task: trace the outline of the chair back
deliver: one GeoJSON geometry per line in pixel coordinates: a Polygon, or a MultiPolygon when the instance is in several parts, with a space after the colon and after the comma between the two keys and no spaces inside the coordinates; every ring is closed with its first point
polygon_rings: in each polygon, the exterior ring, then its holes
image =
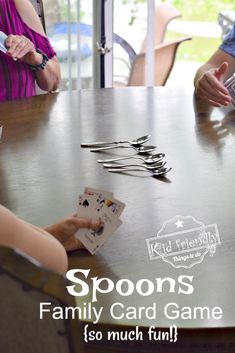
{"type": "MultiPolygon", "coordinates": [[[[170,21],[176,18],[181,16],[181,14],[174,6],[169,3],[163,3],[159,4],[155,9],[155,25],[154,40],[154,44],[155,46],[159,44],[164,42],[165,35],[166,33],[167,27],[170,21]]],[[[142,44],[142,46],[140,52],[145,52],[146,50],[146,38],[145,38],[142,44]]]]}
{"type": "MultiPolygon", "coordinates": [[[[155,65],[154,70],[154,86],[164,86],[172,70],[174,63],[177,49],[180,43],[184,42],[184,41],[192,39],[191,37],[184,37],[186,38],[181,38],[171,42],[162,44],[156,47],[154,51],[154,61],[155,65]]],[[[129,79],[128,86],[145,86],[145,71],[146,53],[141,53],[136,56],[133,62],[131,70],[129,79]]]]}
{"type": "Polygon", "coordinates": [[[34,7],[40,19],[43,26],[45,33],[46,31],[45,19],[44,12],[43,1],[41,0],[30,0],[30,1],[34,7]]]}
{"type": "Polygon", "coordinates": [[[46,313],[44,318],[40,320],[40,303],[45,302],[52,302],[51,308],[57,307],[74,306],[73,298],[66,291],[66,282],[64,277],[46,270],[41,267],[31,259],[26,257],[14,250],[4,247],[0,247],[0,329],[0,342],[1,352],[18,353],[25,353],[29,352],[38,353],[76,353],[81,352],[79,345],[79,320],[65,319],[54,320],[50,314],[46,313]]]}

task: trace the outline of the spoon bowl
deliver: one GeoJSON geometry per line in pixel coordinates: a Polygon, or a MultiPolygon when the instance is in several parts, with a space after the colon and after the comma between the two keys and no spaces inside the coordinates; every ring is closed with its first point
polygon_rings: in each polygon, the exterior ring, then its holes
{"type": "Polygon", "coordinates": [[[140,137],[131,141],[127,141],[130,145],[134,146],[138,146],[137,147],[141,145],[150,140],[151,135],[146,135],[141,137],[140,137]]]}
{"type": "Polygon", "coordinates": [[[156,148],[156,146],[142,146],[136,147],[132,146],[132,148],[134,148],[138,153],[143,154],[149,153],[154,151],[156,148]]]}

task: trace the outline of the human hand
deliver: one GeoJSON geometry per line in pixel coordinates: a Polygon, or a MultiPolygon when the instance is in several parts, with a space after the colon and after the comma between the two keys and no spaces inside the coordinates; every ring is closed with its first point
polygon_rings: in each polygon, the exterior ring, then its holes
{"type": "Polygon", "coordinates": [[[7,53],[11,57],[16,60],[22,60],[28,64],[36,65],[41,63],[42,59],[42,58],[41,54],[37,53],[35,49],[34,44],[26,37],[22,35],[14,35],[10,34],[7,38],[5,42],[5,46],[8,48],[7,53]]]}
{"type": "Polygon", "coordinates": [[[84,248],[83,244],[74,236],[78,229],[85,228],[97,230],[102,226],[102,221],[98,220],[86,218],[80,218],[75,214],[62,220],[55,224],[48,226],[44,228],[47,232],[51,234],[61,242],[67,251],[69,251],[84,248]]]}
{"type": "Polygon", "coordinates": [[[204,101],[216,107],[226,106],[230,103],[232,99],[227,89],[223,84],[223,77],[227,71],[228,67],[228,62],[223,62],[220,67],[207,70],[198,80],[195,86],[195,92],[197,96],[204,101]]]}

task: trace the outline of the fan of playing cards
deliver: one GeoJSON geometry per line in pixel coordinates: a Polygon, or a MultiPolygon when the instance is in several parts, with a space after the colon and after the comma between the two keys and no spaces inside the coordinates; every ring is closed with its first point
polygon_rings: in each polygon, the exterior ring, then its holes
{"type": "Polygon", "coordinates": [[[5,41],[7,38],[7,36],[4,32],[0,31],[0,51],[3,51],[1,52],[6,53],[7,51],[7,47],[5,45],[5,41]]]}
{"type": "Polygon", "coordinates": [[[86,187],[84,191],[84,194],[79,196],[78,205],[78,213],[79,217],[85,217],[97,219],[101,219],[102,225],[100,229],[95,231],[90,229],[79,229],[75,235],[77,239],[79,239],[88,251],[93,254],[107,241],[112,234],[122,223],[120,216],[123,211],[125,204],[114,198],[113,193],[86,187]]]}

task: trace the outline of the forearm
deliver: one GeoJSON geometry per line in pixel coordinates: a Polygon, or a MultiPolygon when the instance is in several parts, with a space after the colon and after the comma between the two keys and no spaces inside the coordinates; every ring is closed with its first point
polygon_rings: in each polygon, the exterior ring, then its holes
{"type": "Polygon", "coordinates": [[[38,85],[41,89],[49,92],[54,91],[58,89],[61,77],[60,72],[59,63],[52,59],[47,62],[47,63],[44,69],[45,70],[36,71],[36,80],[38,85]]]}
{"type": "Polygon", "coordinates": [[[64,247],[52,236],[45,231],[29,224],[21,220],[4,207],[0,206],[0,222],[1,226],[0,233],[0,244],[6,246],[19,249],[38,261],[47,268],[56,272],[62,273],[66,271],[67,267],[67,256],[64,247]]]}
{"type": "MultiPolygon", "coordinates": [[[[56,57],[54,55],[54,57],[48,60],[43,70],[35,70],[35,74],[37,83],[39,87],[43,90],[51,92],[51,91],[55,91],[58,88],[60,81],[61,76],[59,63],[56,57]]],[[[40,53],[35,50],[34,50],[30,52],[24,57],[24,62],[33,67],[40,65],[43,61],[43,57],[41,53],[40,53]]]]}

